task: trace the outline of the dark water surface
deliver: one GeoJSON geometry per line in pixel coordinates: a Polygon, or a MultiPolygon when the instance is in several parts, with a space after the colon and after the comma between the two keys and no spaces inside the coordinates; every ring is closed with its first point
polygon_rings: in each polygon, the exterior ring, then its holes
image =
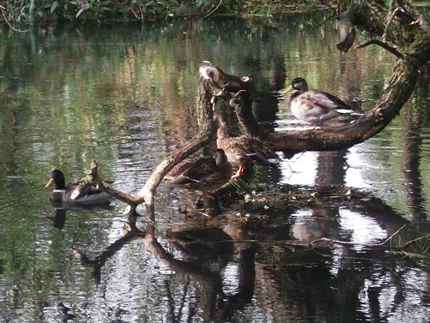
{"type": "Polygon", "coordinates": [[[340,55],[335,48],[336,34],[333,26],[318,19],[291,18],[280,27],[269,21],[262,23],[233,21],[171,24],[163,27],[139,26],[75,30],[70,29],[13,35],[2,32],[0,45],[0,322],[7,322],[246,322],[430,322],[430,272],[427,263],[389,254],[367,247],[384,240],[404,224],[423,234],[429,233],[430,162],[429,81],[422,81],[400,115],[379,135],[346,151],[317,153],[308,152],[280,161],[274,170],[258,169],[257,176],[263,186],[281,187],[290,184],[295,189],[315,190],[330,186],[362,191],[366,197],[354,203],[312,203],[305,207],[273,212],[259,228],[249,228],[240,221],[231,223],[222,216],[217,219],[188,219],[179,211],[189,194],[161,185],[156,203],[156,222],[157,242],[149,242],[138,235],[128,234],[124,205],[116,201],[107,209],[57,211],[48,202],[43,186],[52,167],[60,167],[69,179],[79,178],[92,159],[100,161],[104,177],[113,180],[116,188],[133,192],[141,188],[153,168],[175,148],[189,142],[198,127],[196,108],[199,62],[209,60],[234,74],[252,74],[256,79],[255,115],[275,132],[300,126],[289,115],[282,93],[292,78],[303,75],[313,87],[335,92],[347,98],[360,97],[367,109],[375,102],[388,79],[394,64],[393,58],[375,47],[340,55]],[[349,246],[338,245],[325,252],[294,250],[272,240],[296,240],[307,242],[325,237],[357,243],[349,246]],[[228,243],[198,244],[201,240],[232,241],[255,239],[261,243],[228,243]],[[187,233],[176,233],[185,226],[187,233]]]}

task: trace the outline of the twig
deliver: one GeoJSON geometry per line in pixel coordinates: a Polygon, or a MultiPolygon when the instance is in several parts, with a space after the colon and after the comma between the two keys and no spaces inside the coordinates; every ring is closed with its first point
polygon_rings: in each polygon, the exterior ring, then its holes
{"type": "Polygon", "coordinates": [[[380,244],[383,245],[392,240],[394,236],[395,236],[407,226],[406,224],[402,226],[396,231],[392,234],[385,240],[380,244]]]}
{"type": "Polygon", "coordinates": [[[402,8],[396,7],[398,8],[394,9],[390,15],[388,15],[384,30],[382,37],[382,40],[385,41],[386,39],[387,34],[389,26],[390,26],[395,16],[401,9],[402,8]]]}
{"type": "Polygon", "coordinates": [[[213,9],[207,14],[203,17],[205,19],[209,17],[213,14],[219,9],[223,2],[223,0],[220,0],[216,7],[213,9]]]}
{"type": "Polygon", "coordinates": [[[389,254],[395,255],[399,255],[413,259],[421,259],[426,260],[430,259],[430,257],[425,255],[414,253],[403,251],[388,251],[389,254]]]}
{"type": "Polygon", "coordinates": [[[407,247],[413,243],[417,242],[421,240],[430,238],[430,234],[428,234],[423,236],[422,236],[407,242],[402,246],[401,247],[400,249],[403,249],[407,247]]]}
{"type": "Polygon", "coordinates": [[[358,243],[348,241],[344,241],[326,238],[325,237],[314,240],[309,244],[312,246],[319,242],[328,242],[343,245],[357,245],[371,247],[379,247],[383,246],[392,240],[394,236],[398,235],[407,225],[406,224],[402,226],[392,234],[389,237],[383,241],[379,243],[374,244],[358,243]]]}
{"type": "Polygon", "coordinates": [[[362,48],[368,46],[372,44],[378,45],[382,47],[397,57],[397,58],[402,59],[404,58],[404,55],[395,48],[389,45],[385,42],[377,39],[374,39],[370,40],[357,46],[356,48],[362,48]]]}

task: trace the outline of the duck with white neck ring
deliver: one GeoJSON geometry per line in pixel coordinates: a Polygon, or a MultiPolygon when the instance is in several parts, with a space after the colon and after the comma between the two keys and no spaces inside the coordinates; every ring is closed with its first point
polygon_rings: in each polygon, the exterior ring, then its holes
{"type": "Polygon", "coordinates": [[[64,173],[58,169],[53,169],[50,173],[50,178],[48,182],[45,186],[45,188],[53,188],[48,195],[50,201],[54,204],[60,204],[74,206],[82,206],[80,207],[90,206],[105,205],[109,204],[111,197],[108,193],[101,191],[97,184],[86,185],[83,189],[79,189],[79,183],[71,183],[66,185],[64,173]]]}

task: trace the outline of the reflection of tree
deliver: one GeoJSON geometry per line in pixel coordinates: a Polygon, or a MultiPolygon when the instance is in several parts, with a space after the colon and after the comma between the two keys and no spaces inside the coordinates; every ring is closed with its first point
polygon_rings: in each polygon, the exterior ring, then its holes
{"type": "MultiPolygon", "coordinates": [[[[406,284],[409,278],[407,271],[401,273],[389,270],[392,261],[381,250],[370,248],[358,252],[349,246],[338,246],[315,253],[313,250],[299,249],[292,251],[288,249],[281,253],[275,249],[269,248],[259,251],[258,262],[276,261],[270,266],[265,266],[257,272],[257,286],[264,285],[256,291],[258,300],[262,301],[265,307],[279,314],[278,321],[283,322],[299,318],[303,319],[312,317],[316,321],[339,322],[348,322],[365,321],[367,317],[372,317],[375,322],[395,311],[396,306],[410,306],[409,299],[400,297],[403,289],[402,284],[406,284]],[[387,291],[393,291],[396,297],[393,307],[388,313],[382,311],[380,302],[390,301],[385,299],[387,291]],[[387,279],[392,279],[393,283],[389,285],[382,284],[387,279]],[[373,286],[369,286],[369,281],[373,282],[373,286]],[[369,305],[364,310],[363,304],[369,305]]],[[[327,199],[321,196],[319,201],[309,206],[312,211],[313,223],[321,221],[323,230],[319,235],[328,235],[329,231],[338,232],[334,223],[327,224],[326,219],[320,218],[321,214],[337,217],[340,208],[350,210],[372,218],[388,232],[396,231],[399,227],[407,222],[389,206],[379,199],[370,195],[354,196],[350,202],[327,199]]],[[[263,228],[259,230],[258,238],[265,239],[289,239],[284,233],[290,231],[287,224],[279,231],[272,229],[269,223],[267,231],[263,228]],[[269,235],[270,231],[276,234],[269,235]]],[[[315,227],[310,223],[308,230],[316,231],[315,227]]],[[[403,239],[408,238],[407,234],[403,239]]],[[[291,227],[295,226],[294,222],[291,227]]]]}
{"type": "MultiPolygon", "coordinates": [[[[136,239],[142,239],[148,251],[171,269],[178,275],[183,278],[182,297],[173,297],[168,283],[166,281],[166,296],[168,300],[168,314],[173,323],[183,320],[182,314],[188,314],[187,321],[191,319],[196,314],[196,310],[192,308],[184,310],[184,301],[191,282],[200,284],[201,304],[207,320],[215,319],[223,321],[233,316],[236,310],[240,309],[250,301],[253,295],[255,275],[254,262],[255,248],[251,247],[240,248],[238,255],[239,271],[238,291],[233,295],[225,295],[223,291],[222,270],[225,266],[224,258],[231,255],[233,245],[230,237],[220,229],[211,229],[189,230],[172,234],[173,238],[169,240],[174,249],[180,250],[186,257],[195,260],[185,260],[179,259],[162,246],[155,236],[153,225],[148,225],[145,231],[140,229],[136,226],[136,216],[129,216],[129,228],[126,234],[107,247],[102,253],[91,259],[82,252],[78,250],[82,263],[86,266],[93,266],[96,281],[100,283],[101,275],[101,270],[105,263],[127,244],[136,239]],[[211,269],[206,259],[212,262],[220,262],[217,270],[211,269]],[[188,246],[180,247],[181,243],[188,246]],[[225,240],[219,240],[222,236],[225,240]]],[[[243,238],[243,232],[239,228],[233,231],[227,231],[234,236],[239,232],[239,236],[243,238]]],[[[188,306],[193,307],[195,303],[188,306]]]]}
{"type": "Polygon", "coordinates": [[[413,221],[418,224],[426,218],[426,212],[424,206],[423,187],[421,179],[420,165],[421,155],[420,157],[422,138],[421,131],[422,133],[423,120],[425,116],[422,110],[414,108],[414,105],[408,105],[405,117],[405,140],[402,158],[402,165],[405,182],[408,203],[411,213],[413,221]]]}
{"type": "MultiPolygon", "coordinates": [[[[166,312],[171,321],[191,320],[196,315],[203,315],[206,321],[212,320],[222,322],[234,320],[254,297],[265,313],[271,313],[274,322],[294,321],[300,318],[313,318],[317,321],[340,322],[355,322],[371,317],[376,321],[384,319],[398,308],[410,306],[409,298],[402,291],[409,282],[410,271],[389,270],[393,260],[378,249],[372,248],[356,251],[350,246],[340,246],[333,249],[283,248],[282,240],[291,239],[289,232],[294,223],[281,225],[292,212],[303,207],[294,208],[290,204],[290,209],[281,216],[285,219],[280,219],[279,213],[267,222],[246,225],[247,230],[243,230],[243,225],[233,229],[220,222],[213,222],[210,228],[197,226],[168,233],[167,240],[159,241],[154,233],[154,229],[150,224],[143,230],[136,227],[136,218],[130,217],[128,232],[91,260],[81,252],[82,263],[94,268],[98,282],[101,278],[102,267],[122,248],[135,239],[141,239],[149,253],[173,271],[179,284],[162,276],[164,289],[149,293],[162,294],[166,300],[166,312]],[[223,290],[224,283],[222,274],[236,249],[238,275],[234,277],[237,288],[233,294],[226,294],[223,290]],[[381,308],[387,294],[395,296],[391,309],[381,308]],[[194,286],[198,286],[197,296],[191,297],[194,286]],[[388,285],[382,283],[388,280],[392,281],[388,285]]],[[[372,218],[388,232],[393,232],[406,221],[383,201],[366,193],[352,192],[350,201],[321,196],[318,203],[308,205],[314,213],[315,222],[321,214],[332,216],[334,210],[347,209],[372,218]]],[[[332,222],[327,226],[322,235],[327,235],[336,224],[332,222]]]]}

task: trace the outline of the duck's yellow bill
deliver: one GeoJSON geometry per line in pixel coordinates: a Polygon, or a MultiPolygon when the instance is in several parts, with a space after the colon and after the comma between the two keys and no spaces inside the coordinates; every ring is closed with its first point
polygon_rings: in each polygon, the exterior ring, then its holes
{"type": "Polygon", "coordinates": [[[45,186],[45,188],[50,188],[52,185],[53,187],[54,181],[52,178],[50,179],[49,180],[45,186]]]}
{"type": "Polygon", "coordinates": [[[284,95],[289,95],[293,90],[293,89],[292,85],[290,85],[282,91],[280,92],[284,95]]]}

